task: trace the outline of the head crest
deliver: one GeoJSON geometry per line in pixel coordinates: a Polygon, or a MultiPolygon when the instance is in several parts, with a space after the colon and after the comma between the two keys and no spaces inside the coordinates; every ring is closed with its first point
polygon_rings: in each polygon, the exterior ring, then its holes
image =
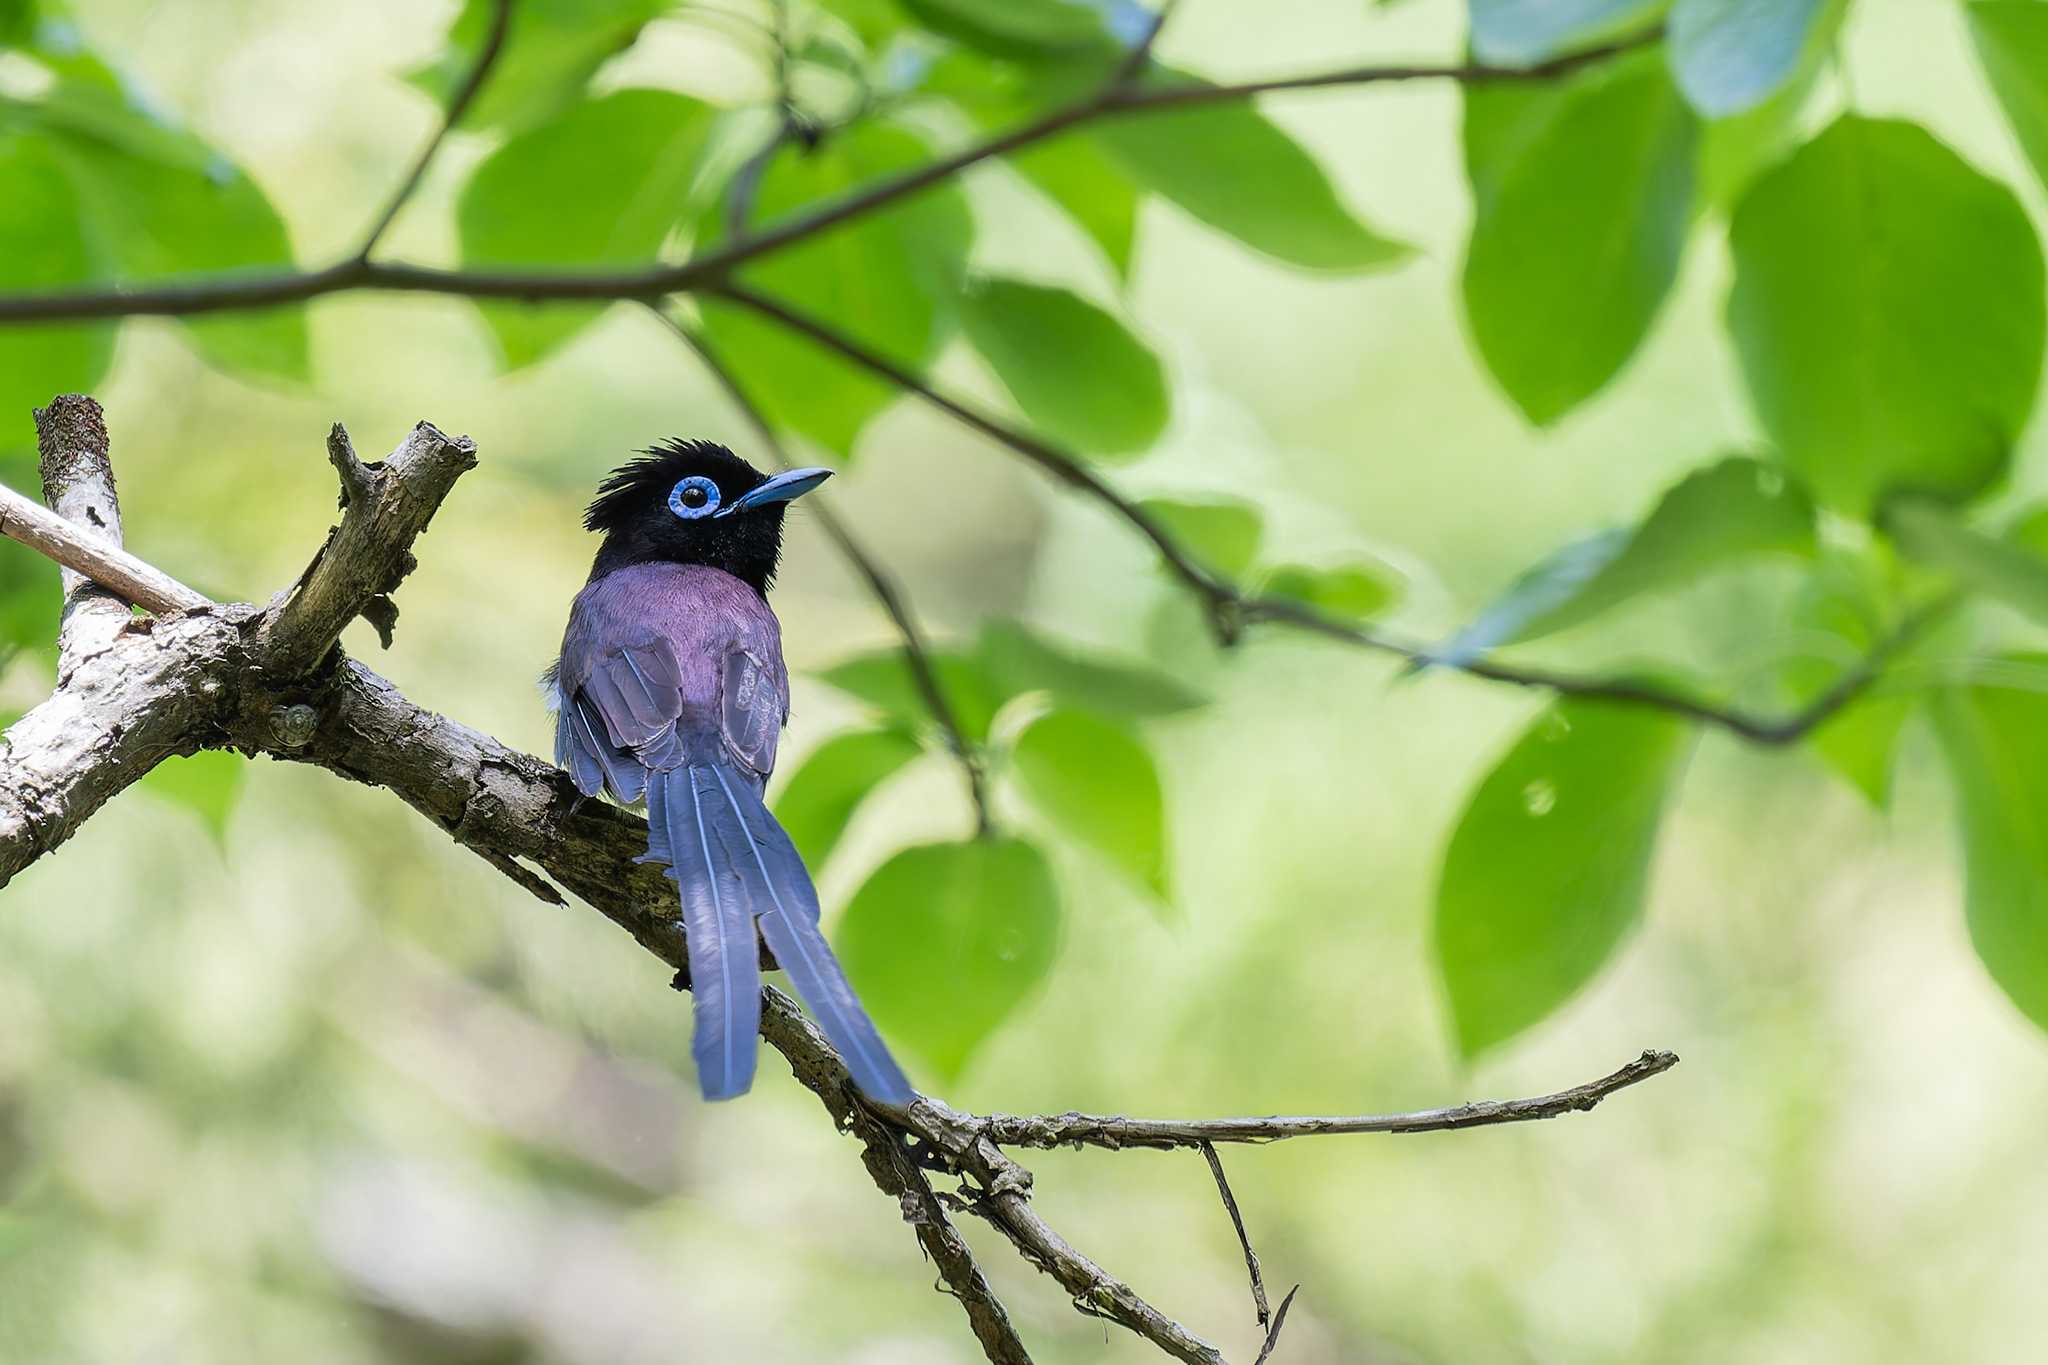
{"type": "Polygon", "coordinates": [[[747,488],[761,481],[761,474],[727,447],[712,441],[672,439],[648,448],[641,457],[614,470],[599,487],[583,518],[586,528],[592,532],[619,530],[650,497],[665,500],[676,482],[692,474],[706,475],[728,488],[747,488]]]}

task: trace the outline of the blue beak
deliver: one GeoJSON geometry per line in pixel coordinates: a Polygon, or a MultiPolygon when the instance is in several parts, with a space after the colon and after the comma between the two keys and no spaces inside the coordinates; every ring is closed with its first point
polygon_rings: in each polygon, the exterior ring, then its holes
{"type": "Polygon", "coordinates": [[[819,467],[790,470],[773,476],[716,512],[714,517],[723,517],[775,503],[792,500],[816,488],[834,473],[831,469],[819,467]]]}

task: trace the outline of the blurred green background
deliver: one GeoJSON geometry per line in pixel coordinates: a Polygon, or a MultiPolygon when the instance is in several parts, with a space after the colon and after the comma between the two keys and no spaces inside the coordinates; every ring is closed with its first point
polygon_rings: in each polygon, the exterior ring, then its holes
{"type": "MultiPolygon", "coordinates": [[[[1000,615],[1157,664],[1214,701],[1145,726],[1166,790],[1171,914],[1079,847],[1049,840],[1065,903],[1057,964],[953,1083],[917,1076],[965,1109],[1190,1115],[1387,1110],[1561,1089],[1656,1045],[1685,1063],[1585,1117],[1463,1134],[1319,1140],[1224,1152],[1271,1285],[1301,1284],[1279,1362],[2014,1362],[2038,1358],[2040,1282],[2048,1271],[2048,1043],[1987,980],[1965,937],[1948,789],[1923,726],[1908,729],[1891,809],[1877,812],[1811,757],[1705,737],[1656,850],[1644,927],[1560,1014],[1470,1067],[1458,1061],[1429,947],[1433,885],[1457,812],[1541,699],[1283,634],[1218,653],[1126,530],[930,411],[899,402],[872,425],[829,494],[947,639],[1000,615]]],[[[218,826],[151,787],[128,792],[7,890],[0,920],[0,1360],[28,1362],[968,1362],[979,1354],[892,1206],[774,1058],[745,1101],[706,1108],[689,1073],[687,1006],[659,966],[595,913],[542,907],[391,798],[315,771],[256,760],[218,826]]],[[[1395,271],[1336,279],[1288,272],[1156,201],[1145,205],[1128,314],[1169,365],[1176,407],[1166,438],[1116,478],[1132,492],[1236,495],[1263,509],[1269,545],[1388,561],[1408,580],[1396,622],[1440,635],[1559,543],[1634,517],[1686,469],[1760,440],[1720,318],[1730,270],[1719,222],[1708,223],[1646,345],[1604,395],[1548,431],[1528,427],[1483,371],[1461,327],[1457,275],[1473,208],[1459,166],[1460,91],[1441,83],[1271,99],[1266,112],[1318,154],[1349,206],[1420,253],[1395,271]]],[[[439,298],[345,295],[309,306],[313,381],[275,387],[211,369],[169,322],[130,324],[99,396],[110,417],[130,549],[214,595],[262,600],[297,574],[333,516],[324,427],[344,420],[367,457],[423,418],[475,438],[482,456],[423,540],[390,652],[359,624],[344,642],[419,701],[537,753],[552,744],[536,683],[594,547],[577,522],[593,483],[631,450],[667,435],[710,436],[763,455],[721,393],[652,318],[623,305],[545,364],[505,376],[474,308],[439,298]]],[[[92,42],[265,188],[307,263],[349,251],[439,116],[401,77],[442,50],[444,5],[79,3],[92,42]]],[[[1038,1206],[1078,1246],[1237,1359],[1258,1349],[1238,1246],[1195,1154],[1037,1153],[1038,1206]]],[[[1960,5],[1861,0],[1819,107],[1911,116],[2018,193],[2038,226],[2044,198],[1974,67],[1960,5]]],[[[1188,2],[1161,52],[1218,80],[1360,57],[1455,55],[1462,6],[1188,2]]],[[[1735,673],[1772,652],[1790,577],[1768,564],[1662,597],[1570,637],[1575,666],[1661,654],[1735,673]]],[[[798,681],[784,769],[861,713],[807,674],[895,637],[800,510],[776,598],[798,681]]],[[[822,882],[828,917],[894,849],[970,830],[955,771],[929,755],[865,806],[822,882]]],[[[1000,172],[975,177],[976,264],[1100,285],[1087,242],[1000,172]]],[[[1083,1316],[982,1225],[962,1224],[1043,1361],[1149,1361],[1153,1348],[1083,1316]]],[[[705,26],[664,19],[600,79],[738,102],[761,95],[751,68],[705,26]]],[[[449,260],[452,196],[487,144],[456,140],[388,242],[397,257],[449,260]]],[[[32,706],[51,679],[33,652],[0,676],[0,709],[32,706]]],[[[2040,423],[2016,458],[2015,499],[2045,484],[2040,423]]],[[[957,352],[938,371],[958,391],[996,392],[957,352]]],[[[1028,832],[1041,817],[1004,785],[998,812],[1028,832]]]]}

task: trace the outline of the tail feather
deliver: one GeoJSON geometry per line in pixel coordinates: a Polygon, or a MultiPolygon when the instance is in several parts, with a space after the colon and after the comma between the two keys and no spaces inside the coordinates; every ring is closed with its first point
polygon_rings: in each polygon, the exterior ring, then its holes
{"type": "Polygon", "coordinates": [[[671,871],[679,887],[692,985],[694,1022],[693,1047],[702,1093],[707,1100],[729,1099],[748,1090],[754,1076],[761,1001],[752,891],[742,873],[749,866],[751,841],[745,826],[722,800],[715,770],[691,765],[650,775],[660,790],[659,800],[671,871]]]}
{"type": "Polygon", "coordinates": [[[707,806],[721,793],[730,812],[745,833],[747,846],[741,855],[741,878],[755,891],[754,906],[764,938],[830,1040],[843,1057],[858,1087],[874,1101],[901,1106],[914,1098],[910,1083],[884,1044],[818,926],[819,910],[817,894],[798,852],[751,785],[728,773],[722,763],[695,770],[709,773],[717,780],[717,792],[706,793],[707,806]]]}

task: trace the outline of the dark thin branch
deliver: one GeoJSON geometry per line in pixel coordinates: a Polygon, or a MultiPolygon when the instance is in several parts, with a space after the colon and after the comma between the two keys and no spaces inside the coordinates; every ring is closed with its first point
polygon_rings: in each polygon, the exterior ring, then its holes
{"type": "MultiPolygon", "coordinates": [[[[979,832],[986,835],[994,829],[984,763],[979,749],[968,737],[940,681],[927,643],[905,592],[825,502],[814,501],[811,506],[818,523],[884,609],[901,637],[905,659],[920,699],[937,724],[966,781],[979,832]]],[[[696,354],[779,464],[786,468],[794,462],[763,411],[707,341],[658,306],[650,310],[696,354]]]]}
{"type": "Polygon", "coordinates": [[[1486,659],[1444,660],[1427,646],[1332,618],[1295,599],[1253,594],[1202,564],[1159,521],[1096,474],[1081,458],[1055,447],[1029,431],[999,421],[937,391],[925,380],[819,319],[744,286],[725,282],[705,292],[751,308],[856,366],[886,380],[1018,454],[1062,482],[1093,497],[1132,525],[1158,550],[1170,574],[1199,598],[1220,641],[1234,645],[1248,624],[1278,624],[1424,666],[1449,668],[1486,680],[1551,691],[1563,696],[1657,709],[1728,731],[1754,743],[1780,747],[1802,738],[1870,689],[1890,662],[1959,600],[1946,596],[1913,613],[1822,694],[1785,717],[1762,716],[1628,678],[1591,678],[1486,659]]]}
{"type": "Polygon", "coordinates": [[[811,210],[677,265],[649,265],[624,271],[534,272],[431,268],[354,258],[312,271],[238,274],[142,286],[0,296],[0,323],[66,321],[144,315],[188,315],[283,306],[338,292],[363,289],[530,301],[648,300],[703,288],[747,263],[907,198],[980,164],[1049,140],[1097,119],[1245,99],[1267,93],[1440,79],[1472,84],[1552,80],[1656,42],[1662,30],[1654,30],[1528,67],[1497,67],[1471,63],[1368,66],[1231,84],[1156,86],[1108,85],[1077,103],[811,210]]]}
{"type": "Polygon", "coordinates": [[[1503,1101],[1474,1101],[1447,1108],[1380,1115],[1295,1117],[1281,1116],[1185,1120],[1134,1119],[1118,1115],[1067,1114],[1031,1116],[994,1114],[983,1117],[959,1116],[961,1123],[998,1146],[1050,1148],[1077,1144],[1111,1149],[1200,1147],[1216,1143],[1267,1143],[1301,1136],[1433,1132],[1551,1119],[1568,1113],[1589,1111],[1610,1095],[1670,1070],[1680,1060],[1672,1052],[1652,1050],[1600,1079],[1544,1096],[1503,1101]]]}
{"type": "Polygon", "coordinates": [[[1300,1287],[1297,1283],[1284,1297],[1273,1317],[1260,1351],[1253,1365],[1267,1365],[1276,1347],[1288,1313],[1300,1287]]]}
{"type": "Polygon", "coordinates": [[[1257,1324],[1262,1328],[1268,1327],[1272,1311],[1264,1287],[1260,1260],[1252,1245],[1219,1155],[1211,1142],[1203,1141],[1199,1145],[1215,1181],[1219,1194],[1240,1244],[1247,1268],[1257,1324]]]}
{"type": "Polygon", "coordinates": [[[1151,56],[1175,10],[1178,0],[1161,0],[1159,7],[1152,15],[1145,31],[1120,62],[1110,82],[1112,89],[1118,89],[1132,85],[1149,67],[1151,56]]]}
{"type": "Polygon", "coordinates": [[[506,43],[515,0],[495,0],[488,31],[472,65],[450,100],[443,117],[407,174],[367,233],[354,259],[366,264],[387,231],[414,194],[447,137],[455,130],[481,91],[506,43]]]}

